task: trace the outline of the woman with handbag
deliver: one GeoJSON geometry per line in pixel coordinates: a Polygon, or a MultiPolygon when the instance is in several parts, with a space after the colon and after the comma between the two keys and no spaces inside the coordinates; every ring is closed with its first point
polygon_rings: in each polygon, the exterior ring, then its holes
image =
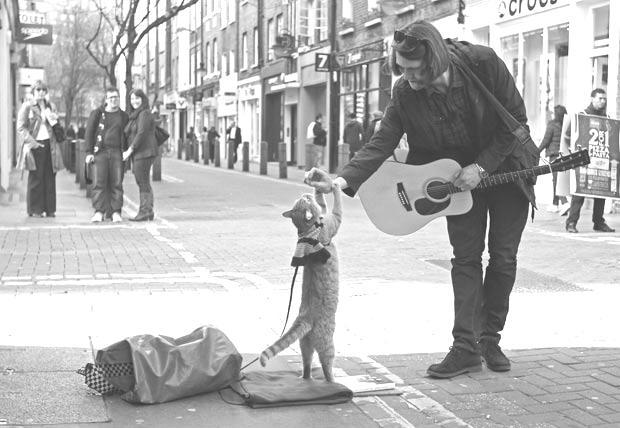
{"type": "Polygon", "coordinates": [[[38,80],[32,86],[32,98],[23,103],[18,113],[17,122],[17,132],[22,142],[17,166],[20,170],[29,170],[27,190],[27,212],[30,217],[55,217],[56,207],[56,189],[55,180],[57,171],[64,168],[60,143],[64,140],[62,128],[58,122],[58,116],[54,105],[47,100],[47,87],[44,82],[38,80]]]}
{"type": "Polygon", "coordinates": [[[155,134],[155,119],[150,111],[147,95],[140,89],[133,89],[130,94],[129,121],[125,128],[125,133],[129,146],[123,154],[124,162],[131,157],[133,161],[132,170],[137,184],[139,188],[140,202],[139,210],[136,216],[129,221],[148,221],[153,220],[154,216],[153,206],[154,200],[150,179],[150,171],[158,152],[158,146],[155,134]]]}

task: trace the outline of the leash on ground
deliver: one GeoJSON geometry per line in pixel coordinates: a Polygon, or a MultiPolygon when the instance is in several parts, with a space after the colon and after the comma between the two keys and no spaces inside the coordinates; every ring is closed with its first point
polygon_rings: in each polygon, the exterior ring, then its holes
{"type": "MultiPolygon", "coordinates": [[[[289,300],[288,305],[285,322],[281,333],[279,337],[281,338],[283,335],[285,331],[288,321],[292,302],[293,292],[295,281],[297,274],[299,266],[296,266],[295,269],[291,283],[289,300]]],[[[244,370],[246,368],[254,363],[259,360],[259,357],[256,357],[256,358],[241,368],[240,371],[244,370]]]]}

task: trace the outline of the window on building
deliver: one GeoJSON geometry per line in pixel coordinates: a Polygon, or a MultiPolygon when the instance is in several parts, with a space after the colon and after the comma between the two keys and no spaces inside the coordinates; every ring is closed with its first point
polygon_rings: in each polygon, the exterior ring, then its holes
{"type": "Polygon", "coordinates": [[[259,42],[258,44],[259,39],[258,28],[254,26],[253,33],[253,65],[256,66],[258,65],[259,55],[259,42]]]}
{"type": "Polygon", "coordinates": [[[228,56],[229,62],[229,74],[232,73],[234,73],[236,70],[236,53],[233,51],[231,51],[228,56]]]}
{"type": "Polygon", "coordinates": [[[283,29],[283,16],[282,14],[278,14],[276,17],[275,26],[275,33],[276,35],[280,35],[282,33],[283,29]]]}
{"type": "Polygon", "coordinates": [[[342,18],[345,20],[353,20],[353,12],[352,1],[350,0],[343,0],[342,5],[342,18]]]}
{"type": "Polygon", "coordinates": [[[222,58],[222,75],[228,75],[230,71],[229,68],[229,64],[227,56],[227,53],[222,53],[221,60],[222,58]]]}
{"type": "Polygon", "coordinates": [[[605,5],[605,6],[592,9],[593,17],[594,46],[595,47],[609,46],[609,5],[605,5]]]}
{"type": "Polygon", "coordinates": [[[206,65],[207,73],[209,74],[213,72],[213,68],[212,53],[210,43],[206,43],[206,48],[205,46],[206,52],[206,65]]]}
{"type": "Polygon", "coordinates": [[[268,20],[267,25],[267,60],[270,61],[274,59],[274,55],[272,46],[275,44],[275,39],[274,22],[273,18],[272,18],[268,20]]]}
{"type": "Polygon", "coordinates": [[[379,10],[379,0],[367,0],[368,6],[368,11],[370,12],[379,10]]]}
{"type": "Polygon", "coordinates": [[[229,18],[228,22],[229,24],[235,22],[236,18],[236,4],[237,0],[228,0],[228,18],[229,18]]]}
{"type": "Polygon", "coordinates": [[[215,72],[219,71],[219,64],[218,62],[219,54],[217,46],[217,39],[214,39],[213,42],[212,48],[213,54],[213,58],[214,64],[213,71],[215,72]]]}
{"type": "Polygon", "coordinates": [[[223,28],[227,26],[229,21],[228,13],[229,11],[228,4],[228,0],[221,0],[220,7],[221,23],[221,27],[223,28]]]}
{"type": "Polygon", "coordinates": [[[288,7],[288,26],[290,34],[297,35],[297,8],[298,0],[290,0],[288,7]]]}
{"type": "Polygon", "coordinates": [[[247,32],[242,33],[241,54],[241,69],[243,70],[247,69],[249,65],[248,54],[249,54],[248,49],[248,39],[247,32]]]}
{"type": "Polygon", "coordinates": [[[320,41],[327,40],[328,36],[328,7],[327,0],[317,0],[318,6],[316,11],[315,36],[315,41],[320,41]]]}

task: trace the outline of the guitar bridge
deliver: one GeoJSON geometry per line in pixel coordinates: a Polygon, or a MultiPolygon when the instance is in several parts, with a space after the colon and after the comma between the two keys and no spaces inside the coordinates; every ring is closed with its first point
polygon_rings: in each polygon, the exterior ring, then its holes
{"type": "Polygon", "coordinates": [[[397,185],[397,193],[399,200],[401,204],[406,210],[407,211],[412,211],[412,207],[408,196],[405,190],[404,186],[402,182],[398,182],[397,185]]]}

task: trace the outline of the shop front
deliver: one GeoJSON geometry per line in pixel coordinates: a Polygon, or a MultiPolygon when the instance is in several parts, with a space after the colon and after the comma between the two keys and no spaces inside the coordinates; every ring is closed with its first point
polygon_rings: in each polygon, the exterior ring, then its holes
{"type": "Polygon", "coordinates": [[[339,54],[341,64],[340,111],[340,135],[342,135],[342,130],[349,120],[349,115],[353,112],[366,130],[373,117],[373,113],[379,111],[384,112],[390,98],[392,82],[392,76],[386,65],[387,59],[387,46],[385,40],[379,40],[372,43],[357,47],[339,54]]]}
{"type": "Polygon", "coordinates": [[[501,0],[498,4],[496,22],[490,29],[490,44],[506,64],[515,79],[517,87],[524,99],[531,133],[535,141],[541,140],[554,107],[559,104],[574,112],[582,110],[589,104],[591,89],[602,88],[615,97],[618,89],[609,87],[608,82],[617,81],[617,41],[615,50],[610,43],[610,5],[610,1],[589,1],[557,0],[522,2],[524,7],[519,7],[519,2],[501,0]],[[610,67],[610,56],[615,56],[615,70],[610,67]]]}
{"type": "Polygon", "coordinates": [[[249,141],[249,155],[251,160],[258,160],[260,153],[260,111],[261,105],[260,101],[262,92],[260,78],[259,75],[238,81],[239,107],[239,121],[242,133],[243,141],[249,141]]]}
{"type": "MultiPolygon", "coordinates": [[[[314,121],[317,114],[323,114],[323,126],[328,133],[327,119],[329,116],[327,101],[327,85],[329,73],[315,70],[317,53],[329,53],[329,47],[322,48],[300,53],[298,58],[299,78],[298,106],[296,110],[298,137],[297,164],[301,166],[306,164],[307,154],[313,143],[313,139],[308,137],[308,127],[314,121]]],[[[329,166],[329,150],[325,150],[325,155],[324,164],[329,166]]],[[[328,142],[330,138],[328,134],[328,142]]]]}

